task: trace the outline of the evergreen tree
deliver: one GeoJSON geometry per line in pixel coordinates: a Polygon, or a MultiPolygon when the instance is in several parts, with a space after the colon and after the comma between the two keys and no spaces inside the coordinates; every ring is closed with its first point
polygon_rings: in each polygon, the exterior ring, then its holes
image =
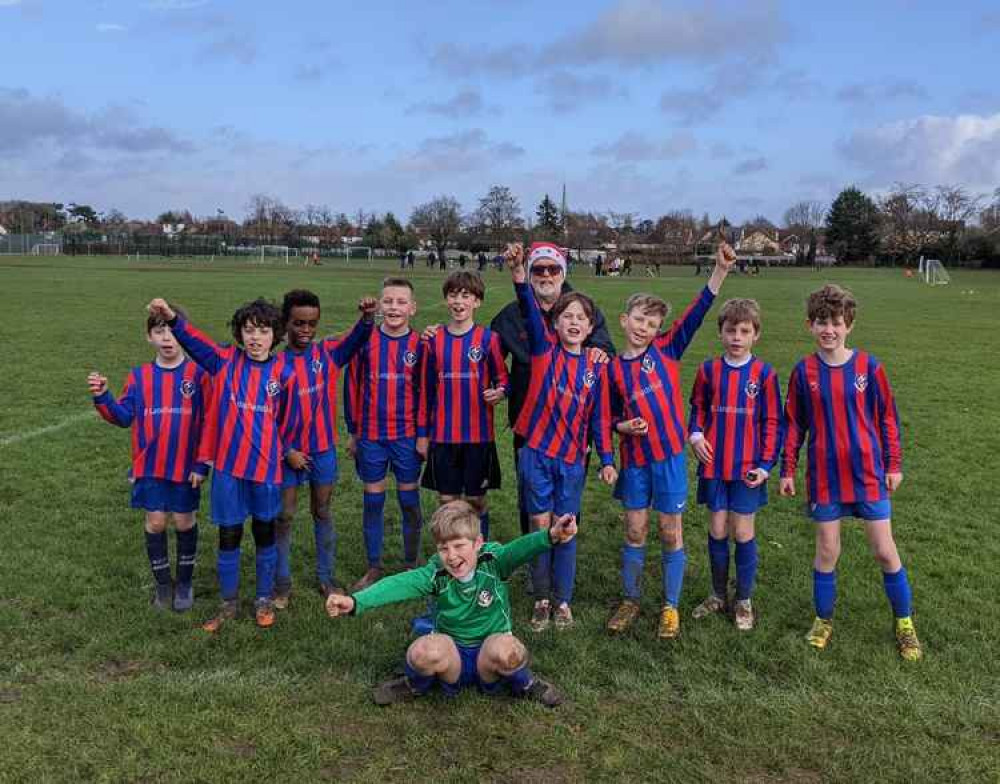
{"type": "Polygon", "coordinates": [[[842,191],[834,201],[826,219],[827,235],[827,243],[840,261],[854,261],[867,259],[878,250],[878,211],[874,201],[854,186],[842,191]]]}
{"type": "Polygon", "coordinates": [[[536,210],[536,219],[537,227],[547,234],[554,236],[558,234],[562,229],[561,221],[559,210],[553,200],[546,193],[543,199],[538,206],[536,210]]]}

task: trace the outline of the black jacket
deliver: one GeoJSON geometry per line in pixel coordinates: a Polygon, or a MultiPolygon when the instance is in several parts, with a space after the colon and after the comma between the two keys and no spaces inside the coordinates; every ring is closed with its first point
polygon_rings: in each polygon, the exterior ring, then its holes
{"type": "MultiPolygon", "coordinates": [[[[508,422],[513,426],[524,403],[530,380],[530,355],[526,328],[517,299],[503,308],[492,320],[490,328],[500,336],[503,355],[511,357],[510,376],[510,389],[508,399],[508,422]]],[[[609,335],[603,313],[597,308],[594,329],[584,344],[585,348],[596,347],[602,349],[612,356],[616,353],[609,335]]],[[[562,288],[562,294],[574,290],[565,281],[562,288]]],[[[551,327],[550,317],[548,311],[543,311],[543,316],[551,327]]]]}

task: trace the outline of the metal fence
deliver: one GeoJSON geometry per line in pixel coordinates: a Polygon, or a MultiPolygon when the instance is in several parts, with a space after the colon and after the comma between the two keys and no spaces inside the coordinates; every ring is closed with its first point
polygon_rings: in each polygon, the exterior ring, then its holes
{"type": "Polygon", "coordinates": [[[36,234],[0,234],[0,255],[57,255],[62,252],[62,236],[57,233],[38,233],[36,234]]]}

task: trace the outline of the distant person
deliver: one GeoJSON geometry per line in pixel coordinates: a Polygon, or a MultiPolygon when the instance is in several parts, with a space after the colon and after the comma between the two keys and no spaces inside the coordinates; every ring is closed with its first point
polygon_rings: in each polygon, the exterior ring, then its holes
{"type": "Polygon", "coordinates": [[[399,257],[400,269],[405,269],[407,261],[407,255],[405,251],[400,251],[399,257]]]}
{"type": "Polygon", "coordinates": [[[464,253],[460,253],[458,261],[459,265],[461,269],[465,269],[467,262],[467,257],[464,253]]]}
{"type": "Polygon", "coordinates": [[[477,257],[477,262],[478,270],[481,272],[485,271],[488,261],[486,254],[480,250],[477,257]]]}
{"type": "Polygon", "coordinates": [[[599,254],[596,259],[594,264],[595,276],[599,277],[602,276],[602,272],[603,260],[602,256],[599,254]]]}
{"type": "Polygon", "coordinates": [[[415,257],[415,253],[411,250],[406,253],[407,266],[410,270],[414,269],[415,257]]]}
{"type": "Polygon", "coordinates": [[[427,267],[433,269],[437,261],[436,255],[434,251],[430,251],[427,255],[426,264],[427,262],[427,267]]]}
{"type": "Polygon", "coordinates": [[[816,617],[805,640],[816,649],[825,649],[830,641],[837,590],[837,565],[841,549],[841,521],[844,516],[864,519],[866,538],[882,573],[884,589],[895,618],[895,634],[898,653],[906,661],[917,661],[923,656],[911,615],[911,588],[892,534],[890,497],[903,481],[899,418],[892,390],[882,363],[864,351],[848,348],[845,343],[855,324],[856,301],[850,291],[831,283],[810,294],[807,303],[808,328],[817,343],[817,351],[796,364],[789,379],[785,411],[785,431],[780,483],[781,496],[796,496],[795,476],[800,449],[808,438],[807,498],[809,515],[815,523],[815,557],[813,563],[813,593],[816,617]]]}
{"type": "Polygon", "coordinates": [[[444,272],[447,268],[447,257],[445,252],[442,252],[439,257],[439,270],[444,272]]]}
{"type": "Polygon", "coordinates": [[[622,272],[624,275],[631,276],[633,263],[630,256],[626,256],[623,263],[622,272]]]}

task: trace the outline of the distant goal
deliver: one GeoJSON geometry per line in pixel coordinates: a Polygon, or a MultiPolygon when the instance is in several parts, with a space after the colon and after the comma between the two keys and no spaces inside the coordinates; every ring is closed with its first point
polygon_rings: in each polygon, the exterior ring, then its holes
{"type": "Polygon", "coordinates": [[[371,264],[373,257],[373,248],[366,246],[346,246],[346,260],[349,262],[353,261],[366,260],[371,264]]]}
{"type": "Polygon", "coordinates": [[[61,254],[61,245],[57,243],[40,243],[32,246],[31,251],[31,255],[36,256],[52,256],[61,254]]]}
{"type": "Polygon", "coordinates": [[[933,285],[945,285],[951,282],[950,276],[941,261],[936,259],[926,259],[920,258],[918,269],[921,279],[926,283],[933,285]]]}
{"type": "Polygon", "coordinates": [[[264,245],[260,247],[259,259],[260,263],[264,263],[278,261],[284,261],[287,265],[292,258],[297,258],[299,254],[299,249],[283,245],[264,245]]]}

